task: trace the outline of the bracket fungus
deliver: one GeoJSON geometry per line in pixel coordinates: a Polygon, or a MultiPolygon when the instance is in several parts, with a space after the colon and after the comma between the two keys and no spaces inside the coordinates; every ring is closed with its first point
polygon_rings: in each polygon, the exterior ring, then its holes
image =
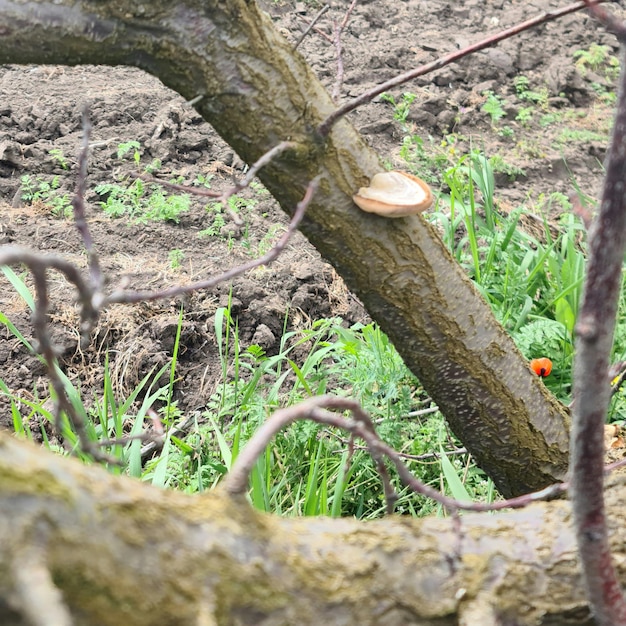
{"type": "Polygon", "coordinates": [[[369,187],[362,187],[353,197],[354,202],[365,212],[375,213],[384,217],[402,217],[423,212],[431,206],[433,201],[433,196],[428,184],[412,174],[396,171],[390,171],[376,174],[370,182],[369,187]]]}

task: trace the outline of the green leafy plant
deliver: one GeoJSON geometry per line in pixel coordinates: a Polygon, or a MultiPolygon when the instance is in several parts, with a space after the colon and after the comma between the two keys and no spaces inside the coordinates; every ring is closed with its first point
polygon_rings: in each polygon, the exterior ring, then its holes
{"type": "MultiPolygon", "coordinates": [[[[113,218],[126,217],[137,223],[145,223],[151,221],[169,221],[178,223],[182,214],[188,212],[191,202],[188,194],[168,194],[157,184],[144,182],[140,177],[131,181],[128,177],[123,177],[119,183],[108,183],[97,185],[93,190],[104,199],[100,203],[101,207],[108,216],[113,218]]],[[[117,154],[120,159],[132,152],[132,159],[138,166],[141,160],[140,145],[136,140],[119,144],[117,154]]],[[[145,173],[152,173],[161,167],[160,161],[156,159],[143,169],[145,173]]]]}
{"type": "Polygon", "coordinates": [[[591,80],[591,87],[601,101],[611,106],[616,102],[616,94],[613,86],[619,74],[619,60],[616,56],[612,54],[612,49],[608,46],[593,43],[587,50],[579,50],[574,53],[574,56],[577,60],[575,65],[579,72],[583,77],[587,77],[591,72],[601,76],[603,80],[591,80]]]}
{"type": "Polygon", "coordinates": [[[135,164],[139,165],[141,160],[141,155],[140,150],[141,146],[139,142],[134,140],[129,141],[118,144],[117,151],[117,157],[120,161],[128,154],[132,151],[132,158],[135,164]]]}
{"type": "Polygon", "coordinates": [[[28,204],[33,205],[38,204],[48,209],[53,216],[61,218],[72,218],[73,211],[69,194],[60,192],[61,182],[59,176],[54,176],[51,180],[47,180],[41,177],[34,178],[27,174],[20,177],[21,187],[21,199],[28,204]]]}
{"type": "Polygon", "coordinates": [[[401,96],[399,100],[396,100],[392,94],[386,93],[381,94],[380,99],[384,102],[391,104],[394,110],[393,115],[394,119],[402,124],[406,123],[407,118],[412,104],[416,98],[416,94],[409,92],[404,92],[401,96]]]}
{"type": "Polygon", "coordinates": [[[504,109],[504,100],[499,96],[490,91],[487,91],[482,94],[486,96],[486,100],[480,109],[490,116],[492,124],[495,125],[500,120],[506,116],[506,113],[504,109]]]}
{"type": "Polygon", "coordinates": [[[223,211],[223,207],[221,203],[211,203],[206,208],[207,213],[212,217],[212,222],[210,226],[198,232],[198,237],[212,237],[219,236],[223,227],[225,226],[226,222],[223,211]]]}
{"type": "Polygon", "coordinates": [[[180,268],[183,260],[185,256],[183,251],[179,249],[174,249],[169,251],[168,256],[169,260],[171,269],[176,269],[180,268]]]}
{"type": "Polygon", "coordinates": [[[575,65],[579,72],[584,76],[590,71],[599,72],[603,73],[606,78],[612,82],[617,78],[619,71],[619,60],[616,56],[612,54],[612,50],[609,46],[592,43],[588,49],[584,50],[578,50],[574,52],[574,58],[577,59],[575,65]]]}
{"type": "Polygon", "coordinates": [[[514,78],[514,84],[517,96],[520,100],[532,103],[542,109],[546,109],[548,105],[549,92],[546,86],[538,90],[531,90],[529,80],[526,76],[520,75],[514,78]]]}
{"type": "Polygon", "coordinates": [[[533,118],[534,111],[533,107],[524,107],[519,109],[515,119],[520,122],[523,126],[527,126],[533,118]]]}
{"type": "Polygon", "coordinates": [[[211,174],[206,175],[202,174],[198,174],[194,180],[192,184],[195,186],[201,186],[211,190],[211,182],[214,176],[211,174]]]}
{"type": "Polygon", "coordinates": [[[69,169],[69,165],[65,156],[62,149],[57,148],[53,148],[48,151],[48,153],[53,159],[62,169],[67,170],[69,169]]]}
{"type": "Polygon", "coordinates": [[[99,195],[106,199],[99,204],[109,217],[120,217],[125,216],[138,223],[145,223],[149,221],[170,221],[179,223],[181,214],[189,211],[190,205],[189,195],[167,195],[162,188],[155,184],[147,184],[137,178],[133,183],[125,187],[117,184],[105,184],[97,185],[94,190],[99,195]]]}

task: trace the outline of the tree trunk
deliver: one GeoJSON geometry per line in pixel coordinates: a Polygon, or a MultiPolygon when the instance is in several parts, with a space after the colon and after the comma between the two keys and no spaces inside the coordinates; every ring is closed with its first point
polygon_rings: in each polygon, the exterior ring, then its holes
{"type": "Polygon", "coordinates": [[[251,0],[153,0],[149,3],[132,0],[91,0],[20,1],[0,0],[0,63],[125,64],[144,68],[188,99],[202,96],[195,107],[248,164],[285,138],[298,144],[262,169],[259,177],[287,212],[292,211],[312,178],[321,174],[321,184],[302,225],[302,231],[336,269],[385,332],[441,410],[456,433],[505,497],[537,489],[564,477],[568,459],[568,415],[533,374],[484,301],[445,248],[433,228],[421,218],[385,219],[359,211],[350,196],[382,167],[376,155],[346,120],[338,121],[326,139],[315,131],[335,106],[305,61],[278,33],[267,16],[251,0]]]}
{"type": "MultiPolygon", "coordinates": [[[[496,515],[464,515],[457,530],[450,519],[389,518],[374,522],[324,518],[281,519],[254,511],[245,499],[233,499],[218,490],[197,497],[153,488],[128,478],[115,477],[100,468],[44,452],[29,443],[0,434],[0,623],[7,626],[30,624],[66,626],[71,618],[76,626],[107,626],[248,625],[252,626],[333,624],[368,626],[448,625],[489,626],[497,624],[591,624],[579,571],[569,503],[562,501],[535,504],[521,511],[496,515]],[[45,619],[66,612],[65,621],[45,619]]],[[[611,542],[619,563],[626,557],[626,491],[622,485],[608,490],[608,503],[613,524],[611,542]]]]}

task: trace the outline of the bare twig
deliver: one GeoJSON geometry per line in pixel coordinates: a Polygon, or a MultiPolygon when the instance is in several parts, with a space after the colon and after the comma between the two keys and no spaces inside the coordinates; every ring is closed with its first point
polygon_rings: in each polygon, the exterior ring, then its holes
{"type": "Polygon", "coordinates": [[[352,1],[346,12],[342,21],[340,24],[335,24],[334,31],[334,38],[333,38],[336,51],[337,65],[337,74],[335,84],[331,96],[335,101],[338,99],[341,92],[341,88],[343,83],[344,69],[342,52],[343,54],[341,39],[342,34],[356,5],[357,0],[352,0],[352,1]]]}
{"type": "Polygon", "coordinates": [[[33,275],[36,297],[35,308],[32,315],[32,320],[38,344],[37,350],[42,356],[46,364],[50,380],[56,395],[55,404],[55,424],[57,432],[61,432],[61,416],[64,411],[80,439],[82,449],[98,460],[117,462],[108,456],[101,453],[89,440],[82,420],[68,396],[57,364],[55,351],[48,330],[47,320],[49,305],[47,278],[46,273],[49,268],[58,270],[75,286],[79,294],[79,300],[81,307],[81,333],[98,315],[98,310],[94,308],[92,288],[83,278],[79,270],[68,261],[56,255],[44,255],[20,246],[5,246],[0,249],[0,265],[25,264],[33,275]]]}
{"type": "MultiPolygon", "coordinates": [[[[94,246],[92,237],[86,220],[84,199],[86,191],[87,170],[89,150],[89,143],[91,128],[87,106],[82,113],[83,141],[78,160],[79,168],[75,195],[72,200],[73,212],[75,225],[81,236],[87,254],[92,290],[93,306],[94,310],[98,310],[101,302],[104,281],[99,262],[99,258],[94,246]]],[[[91,328],[81,329],[81,342],[84,348],[89,340],[91,328]]],[[[96,319],[91,320],[94,324],[96,319]]]]}
{"type": "Polygon", "coordinates": [[[319,127],[317,132],[323,137],[327,135],[334,124],[342,117],[388,90],[403,84],[411,80],[446,66],[464,57],[481,50],[492,46],[501,41],[541,24],[555,20],[565,15],[581,10],[592,4],[599,4],[608,0],[597,0],[597,2],[585,2],[579,1],[557,10],[547,12],[495,34],[467,47],[439,58],[434,61],[399,75],[363,93],[359,96],[349,101],[329,115],[319,127]]]}
{"type": "Polygon", "coordinates": [[[626,24],[622,24],[611,14],[586,0],[591,13],[617,35],[621,45],[622,59],[616,115],[606,162],[606,173],[599,212],[589,232],[589,257],[581,307],[576,326],[576,350],[574,368],[573,419],[570,448],[571,496],[575,527],[584,580],[596,622],[601,626],[626,626],[626,604],[610,553],[603,489],[604,485],[604,425],[611,394],[608,371],[622,278],[622,267],[626,245],[626,191],[624,185],[626,174],[626,70],[623,63],[626,46],[626,24]]]}
{"type": "Polygon", "coordinates": [[[308,34],[312,31],[319,20],[324,14],[326,12],[329,10],[330,6],[326,3],[320,10],[309,24],[305,30],[295,44],[294,44],[293,48],[294,52],[300,45],[304,40],[308,34]]]}
{"type": "Polygon", "coordinates": [[[310,182],[302,200],[297,206],[287,230],[276,244],[263,256],[231,269],[218,276],[186,285],[177,285],[158,291],[127,291],[123,289],[114,292],[104,299],[106,304],[115,303],[130,303],[149,300],[155,300],[190,293],[197,290],[210,288],[220,283],[231,279],[259,266],[268,264],[277,258],[282,252],[297,229],[319,184],[319,176],[310,182]]]}

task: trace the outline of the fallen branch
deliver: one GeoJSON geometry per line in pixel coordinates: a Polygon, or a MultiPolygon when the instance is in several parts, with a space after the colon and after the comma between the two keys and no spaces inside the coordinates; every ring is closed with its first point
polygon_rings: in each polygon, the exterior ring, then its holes
{"type": "MultiPolygon", "coordinates": [[[[0,564],[0,623],[7,626],[24,626],[25,604],[34,599],[40,624],[52,626],[52,604],[39,602],[46,591],[61,599],[75,626],[153,626],[157,623],[173,626],[264,623],[341,626],[378,626],[386,624],[495,626],[500,623],[533,626],[541,624],[590,624],[571,523],[571,506],[565,501],[538,503],[522,511],[493,515],[463,515],[461,541],[451,519],[392,517],[366,524],[352,519],[307,518],[285,519],[256,512],[243,496],[230,496],[222,489],[196,496],[158,489],[42,450],[0,432],[0,564]],[[33,583],[38,568],[44,582],[41,593],[15,595],[18,582],[11,572],[20,569],[22,580],[33,583]],[[54,588],[45,582],[46,570],[54,588]]],[[[615,552],[626,559],[626,489],[614,481],[606,496],[613,523],[610,541],[615,552]]]]}

